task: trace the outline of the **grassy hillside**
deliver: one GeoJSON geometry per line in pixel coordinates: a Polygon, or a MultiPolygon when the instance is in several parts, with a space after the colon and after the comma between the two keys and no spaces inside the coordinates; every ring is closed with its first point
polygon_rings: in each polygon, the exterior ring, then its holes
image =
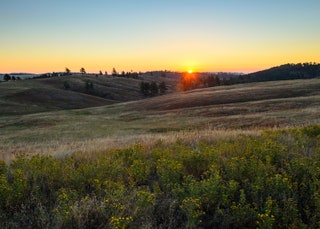
{"type": "Polygon", "coordinates": [[[280,128],[320,123],[320,79],[283,81],[226,86],[169,94],[162,96],[135,101],[91,108],[14,116],[1,116],[0,121],[1,134],[0,139],[0,151],[2,159],[9,159],[20,153],[67,154],[78,151],[94,152],[112,147],[127,146],[137,141],[141,141],[146,143],[155,141],[160,138],[169,141],[178,137],[197,138],[206,137],[212,135],[217,135],[216,131],[233,130],[248,130],[256,132],[266,128],[280,128]]]}
{"type": "Polygon", "coordinates": [[[173,76],[169,77],[153,77],[149,75],[142,76],[136,79],[121,77],[87,75],[73,75],[71,76],[65,76],[48,78],[13,81],[0,83],[0,102],[2,110],[0,115],[13,115],[28,114],[47,111],[53,111],[67,109],[76,109],[89,107],[93,107],[112,104],[121,102],[137,100],[144,98],[140,90],[140,82],[160,82],[164,81],[168,86],[168,92],[174,91],[177,79],[173,76]],[[87,85],[93,85],[90,87],[87,85]]]}
{"type": "Polygon", "coordinates": [[[140,105],[147,110],[155,110],[159,111],[164,110],[171,110],[216,105],[225,104],[247,103],[245,102],[261,101],[275,99],[286,99],[295,98],[310,97],[320,95],[320,79],[314,79],[312,80],[307,80],[285,81],[242,84],[227,86],[223,86],[211,88],[199,89],[173,94],[163,96],[150,99],[143,102],[136,103],[138,107],[140,105]]]}

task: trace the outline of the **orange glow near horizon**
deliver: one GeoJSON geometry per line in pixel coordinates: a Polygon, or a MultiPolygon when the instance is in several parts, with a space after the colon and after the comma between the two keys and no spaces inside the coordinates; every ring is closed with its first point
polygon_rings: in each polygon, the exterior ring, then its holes
{"type": "Polygon", "coordinates": [[[65,58],[55,58],[50,60],[49,58],[32,58],[24,56],[21,56],[14,59],[14,61],[0,57],[0,63],[2,63],[0,73],[5,73],[22,72],[39,74],[49,72],[61,72],[65,71],[65,68],[69,68],[73,72],[79,72],[82,67],[89,73],[96,73],[100,71],[110,73],[114,67],[118,72],[125,71],[130,71],[143,72],[163,70],[182,72],[192,75],[198,72],[236,72],[249,73],[264,70],[273,67],[288,63],[320,62],[313,58],[310,62],[306,57],[307,60],[278,61],[273,62],[271,61],[266,61],[262,63],[257,63],[257,61],[253,61],[250,63],[242,63],[235,60],[231,62],[223,64],[218,62],[212,64],[206,63],[202,65],[193,65],[188,67],[178,64],[174,64],[175,61],[157,64],[155,61],[148,64],[143,60],[127,60],[122,62],[117,59],[114,60],[110,59],[99,59],[95,58],[90,59],[86,58],[80,58],[72,60],[65,58]]]}
{"type": "Polygon", "coordinates": [[[320,31],[318,25],[320,1],[313,1],[309,4],[301,4],[296,1],[290,5],[290,10],[287,10],[287,4],[270,1],[262,5],[233,1],[232,5],[227,1],[200,1],[186,1],[181,8],[181,1],[151,1],[143,0],[138,4],[134,1],[124,0],[125,4],[120,1],[99,1],[93,5],[91,1],[83,1],[83,4],[75,4],[71,1],[42,1],[44,4],[37,4],[37,1],[13,1],[3,1],[1,7],[0,20],[7,23],[0,23],[1,34],[0,39],[0,73],[8,73],[19,72],[32,73],[63,72],[67,66],[72,72],[77,72],[83,67],[88,73],[109,72],[114,68],[119,72],[124,71],[144,72],[164,70],[187,73],[191,69],[193,73],[202,72],[237,72],[246,73],[258,71],[289,63],[320,62],[320,31]],[[233,12],[238,5],[241,15],[233,12]],[[108,9],[107,15],[104,9],[108,9]]]}
{"type": "Polygon", "coordinates": [[[197,74],[192,71],[190,73],[189,69],[183,76],[183,80],[187,82],[191,82],[196,81],[197,77],[197,74]]]}
{"type": "Polygon", "coordinates": [[[320,60],[314,56],[300,55],[299,58],[293,55],[288,59],[284,54],[278,56],[270,54],[266,56],[252,55],[245,53],[234,56],[222,53],[217,53],[209,55],[193,53],[187,54],[191,57],[181,57],[181,53],[178,52],[168,56],[168,53],[160,53],[156,52],[154,54],[146,49],[143,54],[119,55],[105,55],[92,53],[87,49],[82,56],[78,52],[62,54],[54,50],[48,55],[35,47],[31,47],[20,53],[18,49],[16,52],[4,49],[0,59],[1,66],[0,73],[24,72],[31,73],[64,72],[66,67],[73,72],[78,72],[83,67],[89,73],[96,73],[100,71],[104,72],[106,71],[110,73],[114,67],[118,71],[133,71],[142,72],[164,70],[182,72],[186,72],[190,74],[198,72],[237,72],[248,73],[262,70],[288,63],[319,62],[320,60]],[[155,56],[158,54],[157,58],[148,58],[153,55],[155,56]]]}

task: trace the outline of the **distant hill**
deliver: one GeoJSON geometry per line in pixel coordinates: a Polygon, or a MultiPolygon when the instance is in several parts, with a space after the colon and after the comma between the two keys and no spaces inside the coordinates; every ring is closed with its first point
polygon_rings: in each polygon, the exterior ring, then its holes
{"type": "Polygon", "coordinates": [[[300,63],[298,64],[286,64],[261,71],[245,75],[244,77],[244,81],[254,82],[265,81],[283,80],[294,79],[308,79],[318,77],[320,76],[320,64],[316,63],[300,63]]]}
{"type": "Polygon", "coordinates": [[[141,82],[155,82],[159,85],[160,82],[165,82],[168,88],[167,93],[174,92],[177,82],[177,78],[172,75],[154,76],[146,74],[135,78],[130,78],[117,76],[79,75],[58,76],[43,78],[37,78],[26,80],[18,80],[0,83],[0,97],[1,115],[5,115],[26,114],[49,111],[67,109],[75,109],[99,106],[107,105],[124,102],[138,100],[146,98],[141,92],[140,87],[141,82]]]}
{"type": "MultiPolygon", "coordinates": [[[[185,100],[180,100],[188,94],[172,93],[177,91],[183,82],[184,78],[182,73],[163,71],[143,73],[132,76],[125,74],[120,74],[116,76],[106,75],[87,74],[83,75],[79,74],[65,75],[60,76],[51,74],[44,75],[40,77],[33,75],[36,78],[25,80],[12,80],[0,83],[0,101],[1,111],[0,115],[17,115],[49,111],[68,109],[77,109],[107,105],[144,99],[146,104],[139,108],[140,109],[151,107],[157,110],[154,106],[159,106],[166,109],[177,109],[196,106],[206,106],[211,103],[218,104],[222,103],[221,97],[232,98],[227,94],[214,94],[209,97],[203,96],[207,94],[194,91],[193,96],[189,97],[185,100]],[[150,92],[153,81],[158,85],[164,82],[167,88],[166,94],[173,94],[174,99],[170,96],[164,96],[164,98],[172,98],[167,101],[163,100],[150,104],[146,101],[157,101],[158,98],[153,100],[145,100],[147,98],[152,97],[150,93],[144,93],[143,84],[148,83],[150,92]]],[[[196,73],[191,86],[186,88],[184,91],[199,88],[233,85],[237,89],[244,85],[235,85],[243,83],[299,79],[307,79],[320,77],[320,64],[312,63],[305,63],[303,64],[287,64],[254,73],[243,75],[228,75],[208,73],[196,73]]],[[[257,99],[263,99],[264,93],[259,98],[259,89],[250,95],[257,99]]],[[[244,95],[240,95],[235,98],[243,101],[247,99],[244,95]]],[[[275,95],[282,92],[277,90],[270,94],[275,95]]],[[[19,76],[29,76],[24,74],[19,74],[19,76]]]]}
{"type": "MultiPolygon", "coordinates": [[[[37,74],[29,73],[10,73],[8,74],[12,77],[13,76],[17,78],[19,77],[21,79],[27,79],[32,78],[36,76],[37,76],[37,74]]],[[[3,81],[3,78],[5,74],[4,73],[0,73],[0,82],[3,81]]]]}
{"type": "Polygon", "coordinates": [[[179,83],[179,88],[184,91],[200,88],[212,87],[226,85],[230,85],[246,83],[272,81],[283,80],[306,79],[310,79],[320,77],[320,64],[316,63],[300,63],[298,64],[286,64],[268,69],[248,74],[234,73],[197,73],[195,77],[190,81],[190,77],[182,77],[179,83]]]}

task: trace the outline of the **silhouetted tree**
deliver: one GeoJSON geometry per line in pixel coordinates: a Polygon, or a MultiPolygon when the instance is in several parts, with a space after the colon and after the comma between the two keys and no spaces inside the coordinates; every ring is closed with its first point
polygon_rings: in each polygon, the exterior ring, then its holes
{"type": "Polygon", "coordinates": [[[164,81],[159,84],[159,88],[160,94],[164,94],[166,92],[167,88],[166,84],[164,81]]]}
{"type": "Polygon", "coordinates": [[[83,75],[87,73],[86,72],[84,68],[83,67],[80,69],[80,73],[83,75]]]}
{"type": "Polygon", "coordinates": [[[209,77],[208,75],[207,81],[207,85],[208,87],[212,87],[221,85],[221,82],[219,76],[211,75],[209,77]]]}
{"type": "Polygon", "coordinates": [[[91,91],[89,90],[93,90],[93,83],[92,82],[88,80],[87,82],[86,80],[86,85],[85,86],[86,90],[91,91]]]}
{"type": "Polygon", "coordinates": [[[152,81],[154,82],[151,82],[150,87],[150,92],[151,96],[153,96],[158,95],[159,91],[159,88],[156,82],[152,81]]]}
{"type": "Polygon", "coordinates": [[[100,69],[99,74],[99,75],[103,75],[102,71],[100,69]]]}
{"type": "Polygon", "coordinates": [[[189,80],[184,77],[182,78],[181,78],[180,82],[180,86],[183,91],[191,90],[193,85],[191,80],[189,80]]]}
{"type": "Polygon", "coordinates": [[[66,90],[70,89],[70,85],[66,80],[64,83],[64,87],[66,90]]]}
{"type": "Polygon", "coordinates": [[[143,95],[146,96],[150,95],[150,83],[146,82],[141,82],[140,85],[140,90],[143,95]]]}
{"type": "Polygon", "coordinates": [[[115,68],[113,68],[112,71],[112,76],[117,76],[118,74],[115,68]]]}
{"type": "Polygon", "coordinates": [[[66,67],[65,70],[65,75],[71,75],[71,70],[70,69],[66,67]]]}
{"type": "Polygon", "coordinates": [[[7,81],[11,80],[11,76],[9,74],[5,74],[3,78],[6,82],[7,81]]]}

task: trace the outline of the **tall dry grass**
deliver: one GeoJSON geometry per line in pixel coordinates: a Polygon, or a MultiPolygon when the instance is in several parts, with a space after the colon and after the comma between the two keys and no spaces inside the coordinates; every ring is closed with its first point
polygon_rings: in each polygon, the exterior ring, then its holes
{"type": "Polygon", "coordinates": [[[201,130],[181,131],[174,131],[163,133],[149,133],[126,135],[116,135],[83,140],[79,140],[75,139],[71,141],[67,139],[63,140],[48,140],[40,142],[30,143],[18,143],[8,142],[0,146],[0,159],[8,162],[12,160],[17,156],[22,154],[27,155],[53,155],[59,157],[63,157],[74,153],[78,153],[90,155],[98,152],[102,152],[118,148],[126,148],[138,142],[142,144],[144,147],[149,148],[159,141],[163,142],[168,145],[173,143],[180,139],[185,143],[189,145],[202,141],[209,142],[209,143],[216,140],[230,139],[235,138],[240,135],[257,136],[261,134],[262,130],[260,129],[242,130],[238,129],[232,130],[219,130],[210,127],[201,130]]]}

